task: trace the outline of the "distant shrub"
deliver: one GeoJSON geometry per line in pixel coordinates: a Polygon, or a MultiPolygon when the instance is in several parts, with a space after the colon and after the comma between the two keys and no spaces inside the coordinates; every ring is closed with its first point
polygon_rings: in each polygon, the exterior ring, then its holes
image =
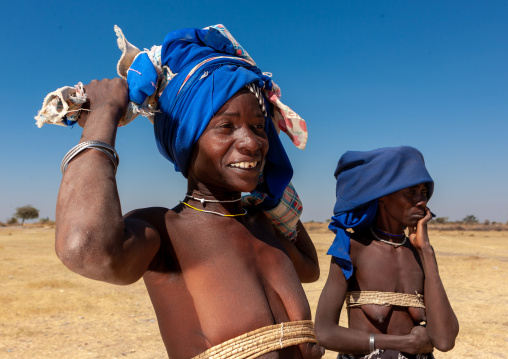
{"type": "Polygon", "coordinates": [[[478,219],[473,215],[468,215],[462,219],[462,222],[468,224],[478,223],[478,219]]]}
{"type": "Polygon", "coordinates": [[[42,218],[39,220],[39,224],[47,226],[49,225],[50,226],[54,226],[55,224],[56,223],[48,218],[50,217],[44,217],[46,218],[42,218]]]}
{"type": "Polygon", "coordinates": [[[18,219],[15,217],[13,217],[9,219],[8,218],[7,223],[9,225],[13,225],[18,224],[18,219]]]}
{"type": "Polygon", "coordinates": [[[443,224],[448,222],[448,218],[450,217],[438,217],[436,218],[435,219],[436,223],[443,224]]]}

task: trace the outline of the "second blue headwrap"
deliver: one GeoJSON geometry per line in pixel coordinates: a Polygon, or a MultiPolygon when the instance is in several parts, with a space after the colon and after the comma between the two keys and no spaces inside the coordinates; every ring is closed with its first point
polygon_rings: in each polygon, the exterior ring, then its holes
{"type": "Polygon", "coordinates": [[[349,254],[350,248],[350,234],[345,230],[349,228],[355,229],[368,228],[375,221],[378,204],[377,199],[405,188],[427,182],[429,200],[432,195],[434,187],[434,183],[428,172],[422,155],[417,149],[407,146],[400,147],[389,147],[368,151],[347,151],[340,159],[334,174],[337,180],[336,189],[336,202],[334,208],[334,214],[328,227],[337,235],[327,253],[332,255],[341,267],[346,279],[350,278],[353,272],[353,268],[349,254]]]}

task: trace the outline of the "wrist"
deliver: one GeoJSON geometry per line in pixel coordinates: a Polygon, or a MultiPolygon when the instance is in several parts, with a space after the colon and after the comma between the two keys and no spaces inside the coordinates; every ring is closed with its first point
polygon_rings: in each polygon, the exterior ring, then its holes
{"type": "Polygon", "coordinates": [[[395,335],[379,334],[375,334],[375,342],[374,344],[376,349],[387,350],[394,350],[408,353],[413,354],[416,352],[415,349],[417,346],[417,340],[416,335],[411,334],[403,335],[395,335]]]}
{"type": "Polygon", "coordinates": [[[372,353],[376,349],[375,344],[375,334],[371,333],[369,339],[369,352],[372,353]]]}
{"type": "Polygon", "coordinates": [[[88,117],[93,118],[97,117],[100,119],[109,118],[114,122],[118,123],[124,111],[124,107],[114,101],[107,101],[100,104],[96,107],[90,109],[90,113],[88,117]]]}
{"type": "Polygon", "coordinates": [[[423,246],[419,248],[418,249],[418,250],[422,256],[433,256],[434,254],[434,250],[431,244],[429,243],[428,243],[423,246]]]}
{"type": "Polygon", "coordinates": [[[411,333],[405,336],[405,340],[403,341],[404,345],[402,351],[411,354],[415,354],[416,352],[415,348],[417,347],[417,337],[416,335],[411,333]]]}

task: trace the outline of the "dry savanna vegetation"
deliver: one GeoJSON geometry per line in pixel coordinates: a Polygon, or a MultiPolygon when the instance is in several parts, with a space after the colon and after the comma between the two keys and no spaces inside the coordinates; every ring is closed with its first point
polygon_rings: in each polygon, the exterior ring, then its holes
{"type": "MultiPolygon", "coordinates": [[[[1,227],[0,232],[0,358],[165,358],[166,353],[159,335],[156,319],[142,281],[129,286],[115,286],[82,278],[66,269],[59,261],[53,251],[54,228],[39,228],[1,227]]],[[[431,240],[436,250],[442,278],[448,294],[460,322],[460,332],[454,349],[446,353],[435,352],[436,358],[508,358],[508,230],[494,230],[440,229],[434,226],[431,230],[431,240]]],[[[328,273],[329,259],[326,255],[326,251],[333,237],[324,224],[310,223],[306,225],[318,250],[321,266],[321,277],[318,282],[304,285],[314,314],[320,293],[328,273]]],[[[327,352],[324,359],[336,358],[336,352],[327,352]]],[[[344,325],[348,317],[344,316],[340,322],[344,325]]]]}

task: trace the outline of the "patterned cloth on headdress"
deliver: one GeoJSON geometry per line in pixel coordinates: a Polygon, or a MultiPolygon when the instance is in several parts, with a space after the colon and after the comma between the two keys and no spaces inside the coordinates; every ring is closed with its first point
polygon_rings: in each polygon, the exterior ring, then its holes
{"type": "MultiPolygon", "coordinates": [[[[307,139],[306,123],[296,113],[280,101],[281,90],[271,79],[271,74],[262,72],[248,54],[222,24],[202,29],[184,29],[170,32],[161,46],[154,46],[149,50],[141,51],[126,40],[121,30],[115,25],[122,56],[117,66],[118,74],[128,81],[130,103],[125,117],[119,126],[126,125],[140,114],[148,118],[154,125],[157,144],[162,155],[174,163],[176,169],[186,176],[192,149],[216,111],[241,88],[252,83],[262,90],[264,98],[271,104],[266,129],[270,145],[264,168],[265,180],[258,185],[256,191],[262,194],[263,200],[260,206],[266,209],[272,209],[281,203],[281,199],[293,190],[285,190],[292,176],[292,168],[278,136],[280,130],[286,133],[297,147],[304,149],[307,139]]],[[[36,118],[39,128],[45,123],[72,125],[79,118],[79,108],[71,96],[78,97],[66,88],[63,92],[59,90],[48,95],[36,118]],[[73,104],[72,113],[68,109],[69,103],[73,104]]],[[[289,217],[289,213],[302,206],[291,200],[292,209],[284,214],[291,222],[295,219],[289,217]]]]}
{"type": "Polygon", "coordinates": [[[337,234],[327,254],[334,256],[348,280],[352,274],[353,268],[349,254],[350,246],[350,236],[346,229],[351,228],[356,229],[369,228],[375,220],[378,206],[377,199],[405,188],[427,182],[429,200],[432,195],[434,187],[434,183],[426,168],[422,154],[415,148],[406,146],[381,148],[370,151],[347,151],[340,159],[334,174],[337,180],[336,189],[336,202],[334,208],[334,214],[328,228],[337,234]]]}

